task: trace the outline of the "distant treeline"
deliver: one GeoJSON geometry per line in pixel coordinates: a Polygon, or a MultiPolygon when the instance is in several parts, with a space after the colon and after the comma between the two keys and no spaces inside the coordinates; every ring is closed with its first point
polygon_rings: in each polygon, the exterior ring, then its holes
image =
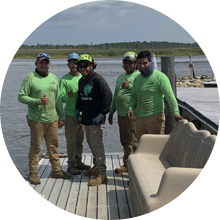
{"type": "Polygon", "coordinates": [[[162,42],[158,42],[154,41],[148,42],[144,41],[142,42],[136,41],[138,42],[131,42],[109,43],[93,45],[92,42],[90,45],[86,44],[76,45],[66,45],[68,44],[60,45],[45,44],[29,45],[21,45],[14,58],[35,58],[38,52],[42,52],[49,53],[52,58],[66,58],[71,52],[75,52],[79,54],[87,53],[94,57],[121,57],[125,52],[129,51],[133,51],[137,53],[143,50],[148,50],[153,53],[157,56],[187,56],[191,54],[194,55],[203,55],[203,52],[197,43],[185,43],[165,42],[167,41],[162,42]]]}
{"type": "MultiPolygon", "coordinates": [[[[93,43],[89,44],[69,45],[65,44],[61,45],[45,44],[30,45],[24,44],[4,45],[3,43],[0,47],[0,50],[14,50],[35,49],[90,49],[94,50],[95,49],[99,50],[120,49],[148,49],[152,48],[156,49],[169,48],[194,48],[207,47],[211,47],[211,43],[204,43],[206,42],[198,43],[199,42],[191,43],[181,43],[162,41],[163,42],[153,41],[149,42],[145,41],[141,42],[139,41],[135,41],[137,42],[123,42],[115,43],[95,44],[93,46],[93,43]]],[[[217,45],[220,46],[220,44],[217,45]]]]}

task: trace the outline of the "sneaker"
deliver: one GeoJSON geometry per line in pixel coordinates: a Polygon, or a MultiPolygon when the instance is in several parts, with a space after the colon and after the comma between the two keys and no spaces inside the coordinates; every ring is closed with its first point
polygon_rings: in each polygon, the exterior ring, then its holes
{"type": "Polygon", "coordinates": [[[76,168],[78,167],[70,167],[70,169],[69,167],[67,171],[69,171],[67,172],[73,175],[80,175],[81,173],[82,172],[78,169],[76,168]]]}
{"type": "Polygon", "coordinates": [[[108,181],[106,174],[99,174],[97,175],[87,183],[89,184],[87,185],[92,186],[96,186],[107,183],[108,181]]]}
{"type": "Polygon", "coordinates": [[[51,178],[55,178],[66,179],[71,179],[72,177],[72,175],[68,174],[69,173],[62,171],[64,170],[61,170],[57,172],[53,172],[52,170],[51,178]]]}
{"type": "Polygon", "coordinates": [[[99,172],[96,167],[97,166],[94,166],[89,170],[84,171],[83,175],[84,173],[84,176],[95,176],[99,174],[99,172]]]}
{"type": "Polygon", "coordinates": [[[28,177],[28,179],[30,183],[31,184],[35,184],[36,185],[41,183],[40,179],[39,178],[37,173],[30,173],[28,177]]]}
{"type": "Polygon", "coordinates": [[[77,168],[80,170],[88,170],[92,167],[81,162],[77,164],[77,168]]]}
{"type": "Polygon", "coordinates": [[[128,173],[128,168],[124,165],[119,168],[116,168],[115,171],[115,173],[119,173],[120,174],[124,173],[128,173]]]}

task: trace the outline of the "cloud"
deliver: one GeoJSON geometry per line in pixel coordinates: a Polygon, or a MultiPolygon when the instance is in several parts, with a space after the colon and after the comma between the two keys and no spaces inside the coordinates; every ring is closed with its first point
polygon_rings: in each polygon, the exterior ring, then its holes
{"type": "Polygon", "coordinates": [[[29,42],[43,43],[49,43],[68,44],[73,41],[77,44],[84,44],[82,43],[90,44],[91,42],[94,44],[113,42],[138,41],[143,41],[147,39],[150,41],[161,41],[184,42],[194,41],[186,31],[183,35],[184,30],[178,24],[168,17],[161,13],[153,9],[139,4],[121,1],[97,1],[93,2],[82,4],[69,8],[51,17],[35,30],[26,41],[30,44],[29,42]],[[42,38],[40,33],[45,33],[48,37],[47,42],[42,38]],[[182,32],[182,36],[178,34],[182,32]]]}
{"type": "Polygon", "coordinates": [[[67,27],[71,24],[73,25],[85,27],[91,25],[94,20],[99,20],[98,25],[103,25],[104,29],[108,23],[104,25],[104,21],[111,20],[117,17],[119,20],[119,24],[124,21],[127,21],[127,18],[132,17],[135,21],[134,17],[137,16],[138,17],[139,10],[144,13],[143,10],[149,10],[157,8],[159,10],[158,6],[184,4],[188,1],[178,0],[133,0],[65,0],[62,1],[58,0],[19,0],[12,4],[9,8],[3,12],[1,16],[5,18],[5,21],[7,25],[13,28],[19,27],[18,26],[17,22],[12,23],[12,20],[16,21],[20,20],[20,26],[43,25],[46,21],[47,25],[55,26],[62,26],[67,27]]]}

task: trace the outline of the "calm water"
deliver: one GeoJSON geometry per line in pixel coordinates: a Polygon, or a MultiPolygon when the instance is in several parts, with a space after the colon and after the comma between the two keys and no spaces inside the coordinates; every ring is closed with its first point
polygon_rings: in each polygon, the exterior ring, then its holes
{"type": "MultiPolygon", "coordinates": [[[[18,102],[17,97],[22,81],[27,74],[35,69],[34,60],[13,60],[9,67],[4,81],[1,99],[1,120],[4,139],[9,153],[13,161],[21,174],[26,178],[28,173],[28,162],[27,158],[29,149],[30,136],[29,128],[27,125],[26,120],[27,106],[18,102]]],[[[122,65],[121,59],[100,58],[94,60],[98,63],[96,71],[104,77],[108,83],[113,93],[114,91],[115,83],[118,76],[124,72],[122,65]]],[[[104,143],[106,152],[118,152],[123,151],[119,141],[119,134],[117,121],[115,113],[114,118],[114,123],[111,127],[106,121],[104,133],[104,143]]],[[[213,72],[209,63],[205,56],[195,56],[193,59],[194,70],[196,76],[206,75],[212,77],[214,76],[213,72]]],[[[188,66],[190,62],[189,57],[175,57],[175,69],[177,77],[180,77],[184,75],[191,75],[190,70],[188,66]]],[[[50,72],[54,73],[59,80],[68,70],[65,59],[52,59],[51,62],[50,72]]],[[[58,133],[59,135],[59,143],[58,152],[62,153],[66,151],[66,143],[64,133],[64,128],[60,128],[58,133]]],[[[85,140],[84,141],[84,152],[89,153],[91,152],[85,140]]],[[[157,58],[157,69],[161,71],[160,58],[157,58]]],[[[46,152],[45,142],[43,144],[41,154],[46,152]]]]}

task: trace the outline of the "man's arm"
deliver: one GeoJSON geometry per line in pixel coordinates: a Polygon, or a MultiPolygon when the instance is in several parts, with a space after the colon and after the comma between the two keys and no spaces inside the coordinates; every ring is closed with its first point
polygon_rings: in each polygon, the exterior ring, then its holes
{"type": "Polygon", "coordinates": [[[56,102],[55,104],[57,113],[59,117],[59,121],[60,120],[64,121],[65,116],[64,115],[63,106],[62,99],[60,94],[59,83],[58,85],[58,81],[56,78],[57,84],[57,88],[55,96],[56,98],[55,102],[56,102]]]}
{"type": "Polygon", "coordinates": [[[107,115],[105,114],[109,113],[112,100],[112,93],[107,83],[104,78],[101,78],[99,82],[100,84],[100,91],[102,98],[103,102],[102,103],[101,114],[103,115],[107,115]]]}
{"type": "Polygon", "coordinates": [[[67,86],[65,80],[61,79],[59,84],[60,90],[61,99],[63,103],[67,103],[70,99],[68,95],[67,86]]]}
{"type": "Polygon", "coordinates": [[[75,110],[78,109],[80,113],[81,111],[81,101],[80,88],[80,84],[81,78],[78,83],[78,87],[77,96],[78,94],[77,98],[75,110]]]}
{"type": "Polygon", "coordinates": [[[36,106],[41,104],[41,102],[40,98],[34,98],[30,97],[30,93],[31,89],[30,84],[26,79],[24,79],[21,86],[18,96],[18,101],[24,104],[26,104],[32,106],[36,106]]]}
{"type": "Polygon", "coordinates": [[[171,109],[174,116],[176,122],[178,122],[178,121],[183,119],[183,118],[180,114],[177,101],[172,89],[170,82],[167,76],[165,75],[164,75],[161,81],[161,90],[165,97],[168,102],[169,105],[171,109]]]}

